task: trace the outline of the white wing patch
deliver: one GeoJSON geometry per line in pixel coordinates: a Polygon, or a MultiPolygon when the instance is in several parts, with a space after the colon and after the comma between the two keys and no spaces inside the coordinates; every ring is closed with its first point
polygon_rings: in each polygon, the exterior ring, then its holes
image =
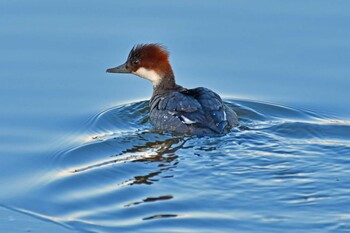
{"type": "Polygon", "coordinates": [[[182,115],[181,114],[180,119],[182,119],[182,122],[186,124],[193,124],[197,122],[195,121],[193,121],[186,117],[182,115]]]}
{"type": "Polygon", "coordinates": [[[198,122],[196,121],[191,120],[183,115],[177,115],[176,112],[174,112],[168,111],[169,114],[178,118],[184,123],[187,124],[194,124],[198,122]]]}

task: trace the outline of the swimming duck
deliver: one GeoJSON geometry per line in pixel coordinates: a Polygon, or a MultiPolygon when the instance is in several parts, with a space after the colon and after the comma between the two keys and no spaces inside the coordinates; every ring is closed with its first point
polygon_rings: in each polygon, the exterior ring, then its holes
{"type": "Polygon", "coordinates": [[[222,135],[230,131],[231,128],[238,125],[238,119],[236,113],[224,103],[218,94],[206,88],[202,87],[191,89],[184,88],[176,83],[174,74],[171,66],[169,62],[169,54],[164,46],[157,44],[140,44],[132,48],[125,63],[114,68],[106,69],[110,73],[130,73],[151,81],[153,86],[153,94],[149,102],[150,110],[150,120],[157,130],[168,131],[179,134],[204,136],[209,135],[222,135]]]}

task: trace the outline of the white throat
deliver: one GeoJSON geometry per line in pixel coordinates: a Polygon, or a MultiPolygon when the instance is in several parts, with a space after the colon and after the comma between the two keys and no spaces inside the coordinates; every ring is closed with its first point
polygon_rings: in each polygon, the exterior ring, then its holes
{"type": "Polygon", "coordinates": [[[161,77],[158,73],[153,70],[149,70],[145,68],[142,67],[133,72],[132,73],[142,78],[147,79],[151,81],[153,86],[156,87],[161,81],[161,77]]]}

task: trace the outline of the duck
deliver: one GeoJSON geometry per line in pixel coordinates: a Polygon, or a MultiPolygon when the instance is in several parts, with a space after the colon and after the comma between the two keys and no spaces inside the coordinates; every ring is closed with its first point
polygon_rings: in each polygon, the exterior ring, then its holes
{"type": "Polygon", "coordinates": [[[153,93],[149,103],[149,119],[153,126],[158,130],[177,134],[202,136],[223,135],[231,131],[232,128],[239,125],[237,114],[230,107],[226,105],[218,94],[207,88],[203,87],[199,87],[191,89],[185,88],[176,83],[175,76],[169,61],[169,53],[164,45],[152,43],[154,44],[139,44],[134,46],[129,53],[126,62],[116,67],[107,69],[106,72],[111,73],[121,73],[132,74],[148,80],[153,84],[153,93]]]}

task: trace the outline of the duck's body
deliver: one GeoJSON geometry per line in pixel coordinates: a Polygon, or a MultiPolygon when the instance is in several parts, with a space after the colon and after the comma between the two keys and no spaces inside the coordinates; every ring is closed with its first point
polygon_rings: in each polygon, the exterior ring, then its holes
{"type": "Polygon", "coordinates": [[[187,89],[177,85],[170,65],[168,61],[168,52],[162,47],[154,43],[149,45],[140,45],[133,48],[130,53],[126,63],[118,67],[106,70],[107,72],[118,73],[132,73],[149,80],[153,83],[153,94],[149,103],[150,107],[150,119],[152,123],[157,129],[181,134],[202,135],[218,135],[227,133],[230,129],[238,124],[237,116],[234,111],[224,104],[219,95],[209,89],[201,87],[193,89],[187,89]]]}
{"type": "Polygon", "coordinates": [[[238,124],[237,117],[233,110],[226,106],[222,101],[219,95],[208,89],[201,87],[193,89],[180,88],[180,89],[153,96],[150,102],[150,120],[157,129],[179,133],[199,135],[205,135],[222,134],[226,133],[234,126],[238,124]]]}

